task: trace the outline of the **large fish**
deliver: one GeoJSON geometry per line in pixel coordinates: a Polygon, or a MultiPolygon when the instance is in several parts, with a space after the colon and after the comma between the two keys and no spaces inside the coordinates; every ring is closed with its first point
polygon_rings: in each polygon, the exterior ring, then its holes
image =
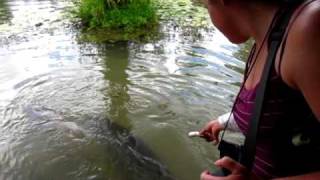
{"type": "Polygon", "coordinates": [[[130,130],[120,126],[110,120],[102,114],[98,115],[80,117],[67,115],[45,107],[34,105],[23,106],[16,105],[9,108],[4,115],[5,119],[1,125],[1,143],[3,144],[0,150],[0,163],[1,179],[99,179],[122,180],[169,180],[174,179],[170,174],[166,167],[158,160],[156,156],[144,142],[130,133],[130,130]]]}

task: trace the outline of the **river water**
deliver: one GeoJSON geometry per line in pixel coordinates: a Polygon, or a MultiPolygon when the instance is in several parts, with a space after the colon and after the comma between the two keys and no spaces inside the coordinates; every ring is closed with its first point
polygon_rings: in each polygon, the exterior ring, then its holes
{"type": "Polygon", "coordinates": [[[0,5],[0,133],[0,179],[108,179],[112,180],[163,179],[196,180],[203,169],[214,169],[213,161],[219,157],[216,148],[200,139],[191,139],[186,136],[188,131],[199,129],[208,121],[229,110],[242,78],[241,73],[245,63],[233,56],[240,50],[237,46],[230,44],[215,28],[197,29],[180,28],[170,23],[162,22],[159,30],[160,38],[146,42],[91,43],[79,41],[79,31],[65,18],[65,11],[73,5],[65,1],[43,0],[1,0],[0,5]]]}

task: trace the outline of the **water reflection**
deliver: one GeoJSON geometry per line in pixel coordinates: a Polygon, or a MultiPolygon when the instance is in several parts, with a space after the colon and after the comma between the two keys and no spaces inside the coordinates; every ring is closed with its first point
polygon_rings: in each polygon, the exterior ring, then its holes
{"type": "Polygon", "coordinates": [[[242,44],[239,46],[239,50],[235,52],[234,51],[234,56],[243,61],[246,62],[251,49],[254,43],[254,41],[252,40],[248,40],[247,42],[242,44]]]}
{"type": "Polygon", "coordinates": [[[128,110],[127,108],[129,99],[128,90],[128,86],[129,82],[128,77],[127,70],[129,62],[129,52],[126,41],[122,43],[108,44],[100,48],[101,54],[104,59],[105,71],[103,72],[106,80],[107,80],[109,89],[106,90],[107,95],[110,99],[106,104],[109,110],[109,115],[112,120],[116,123],[125,128],[130,129],[131,124],[128,118],[128,110]]]}

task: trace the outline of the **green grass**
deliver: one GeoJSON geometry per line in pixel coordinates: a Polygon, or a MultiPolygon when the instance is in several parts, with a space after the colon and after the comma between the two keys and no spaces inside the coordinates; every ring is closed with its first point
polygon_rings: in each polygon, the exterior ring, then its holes
{"type": "Polygon", "coordinates": [[[77,13],[85,27],[90,29],[95,28],[103,28],[117,30],[122,30],[128,32],[135,30],[138,28],[142,28],[146,27],[151,26],[157,23],[156,11],[152,1],[150,0],[80,0],[80,4],[77,13]]]}
{"type": "Polygon", "coordinates": [[[191,30],[203,29],[209,27],[210,23],[207,11],[200,3],[196,4],[194,0],[75,0],[75,9],[71,10],[75,23],[78,24],[80,18],[82,32],[79,40],[82,41],[98,42],[113,41],[147,41],[152,39],[156,39],[162,35],[159,32],[160,23],[171,23],[178,27],[191,30]]]}

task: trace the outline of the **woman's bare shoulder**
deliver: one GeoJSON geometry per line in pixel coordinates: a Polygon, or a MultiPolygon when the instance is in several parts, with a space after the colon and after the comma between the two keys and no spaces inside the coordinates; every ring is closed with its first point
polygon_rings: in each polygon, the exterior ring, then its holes
{"type": "Polygon", "coordinates": [[[318,0],[306,7],[296,19],[292,26],[288,35],[287,44],[285,52],[283,58],[283,63],[281,67],[285,81],[296,89],[300,90],[315,113],[320,119],[320,98],[319,94],[320,90],[320,25],[320,0],[318,0]]]}
{"type": "MultiPolygon", "coordinates": [[[[299,32],[307,30],[317,32],[319,33],[320,25],[320,0],[316,0],[305,7],[302,11],[297,17],[292,27],[292,32],[299,32]]],[[[307,35],[309,34],[304,34],[307,35]]]]}
{"type": "Polygon", "coordinates": [[[286,42],[286,46],[283,57],[281,67],[281,72],[284,79],[289,85],[293,87],[298,88],[294,76],[301,71],[305,71],[307,69],[301,69],[304,65],[308,65],[312,60],[311,56],[317,56],[316,59],[320,59],[320,0],[318,0],[303,9],[301,13],[295,18],[291,25],[290,29],[288,33],[288,38],[286,42]]]}

